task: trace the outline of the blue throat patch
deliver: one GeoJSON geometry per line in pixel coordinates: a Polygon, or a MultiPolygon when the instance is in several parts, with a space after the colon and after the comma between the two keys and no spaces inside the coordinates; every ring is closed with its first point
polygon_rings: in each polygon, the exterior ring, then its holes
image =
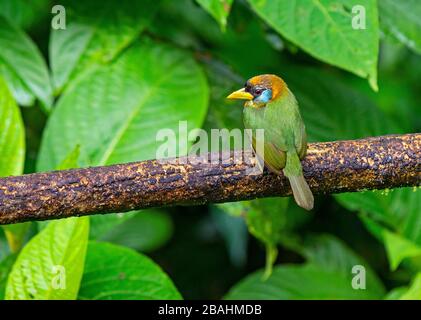
{"type": "Polygon", "coordinates": [[[272,90],[270,89],[266,89],[257,97],[254,100],[255,103],[264,104],[268,103],[272,98],[272,90]]]}

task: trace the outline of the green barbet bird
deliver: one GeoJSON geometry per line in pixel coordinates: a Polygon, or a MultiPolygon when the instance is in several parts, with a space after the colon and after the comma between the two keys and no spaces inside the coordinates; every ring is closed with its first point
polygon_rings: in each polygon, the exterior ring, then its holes
{"type": "Polygon", "coordinates": [[[272,172],[278,174],[282,171],[289,180],[296,203],[303,208],[309,210],[313,208],[314,200],[313,195],[304,177],[300,160],[305,157],[307,149],[307,141],[305,127],[299,111],[299,107],[296,98],[281,78],[275,75],[266,74],[253,77],[246,82],[245,87],[230,94],[227,99],[243,99],[248,101],[244,104],[243,117],[245,129],[252,129],[252,146],[258,157],[263,158],[265,166],[272,172]],[[260,148],[256,148],[255,129],[264,129],[264,155],[258,153],[260,148]]]}

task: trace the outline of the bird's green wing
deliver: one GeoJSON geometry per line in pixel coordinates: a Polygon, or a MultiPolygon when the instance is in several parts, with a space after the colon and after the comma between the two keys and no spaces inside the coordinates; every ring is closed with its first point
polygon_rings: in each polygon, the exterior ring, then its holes
{"type": "Polygon", "coordinates": [[[305,126],[300,116],[300,123],[298,127],[297,125],[296,131],[294,135],[295,139],[295,148],[299,157],[300,161],[301,160],[305,157],[307,150],[307,135],[305,130],[305,126]]]}
{"type": "Polygon", "coordinates": [[[290,151],[295,150],[301,160],[305,157],[307,145],[307,138],[304,123],[300,115],[298,103],[291,91],[288,91],[288,94],[284,96],[280,99],[269,104],[265,113],[265,122],[269,131],[268,140],[272,142],[276,148],[285,151],[290,151]]]}
{"type": "Polygon", "coordinates": [[[286,160],[286,156],[285,152],[277,148],[273,143],[269,142],[264,142],[264,156],[260,155],[258,150],[256,150],[256,141],[254,137],[252,137],[252,145],[253,149],[259,158],[263,160],[266,167],[272,172],[279,174],[285,166],[286,160]]]}

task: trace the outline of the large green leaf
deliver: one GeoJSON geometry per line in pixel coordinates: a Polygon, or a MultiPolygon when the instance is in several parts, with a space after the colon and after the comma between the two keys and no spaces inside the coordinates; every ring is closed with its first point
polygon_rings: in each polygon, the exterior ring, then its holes
{"type": "Polygon", "coordinates": [[[365,260],[356,254],[343,242],[332,235],[324,234],[319,234],[321,235],[307,237],[300,248],[295,247],[295,249],[305,257],[307,261],[316,264],[324,269],[342,273],[344,277],[350,277],[353,267],[358,265],[365,267],[366,277],[366,287],[374,294],[380,296],[384,295],[385,291],[384,287],[380,280],[365,260]]]}
{"type": "MultiPolygon", "coordinates": [[[[79,162],[81,166],[94,165],[103,165],[155,158],[157,149],[163,142],[156,139],[157,132],[163,128],[173,129],[178,137],[179,120],[186,120],[191,127],[201,127],[207,109],[208,93],[207,83],[202,71],[191,57],[186,53],[169,46],[144,41],[135,44],[110,65],[100,67],[65,93],[61,98],[47,125],[43,138],[38,164],[38,170],[48,170],[54,168],[77,144],[81,146],[79,162]]],[[[180,150],[181,154],[188,150],[180,150]]]]}
{"type": "MultiPolygon", "coordinates": [[[[28,287],[19,288],[14,293],[21,297],[14,296],[14,298],[22,299],[25,293],[32,295],[36,291],[38,295],[34,295],[30,298],[41,299],[75,299],[80,282],[85,257],[87,242],[87,234],[89,231],[89,217],[77,218],[53,221],[37,221],[40,232],[37,240],[32,239],[30,243],[23,250],[27,253],[22,253],[26,259],[33,254],[38,257],[32,263],[36,264],[32,270],[27,266],[28,260],[21,262],[21,266],[17,266],[15,272],[22,273],[16,277],[17,280],[10,286],[18,286],[22,284],[21,276],[28,280],[23,285],[28,287]],[[72,287],[56,294],[52,294],[48,292],[40,292],[39,287],[48,291],[52,288],[45,289],[45,285],[48,284],[48,276],[36,282],[38,278],[35,275],[35,273],[50,267],[60,260],[64,262],[56,265],[64,268],[65,272],[63,280],[67,287],[68,275],[73,282],[72,287]],[[56,232],[63,233],[60,237],[53,237],[56,232]],[[71,265],[70,273],[65,269],[71,265]],[[42,255],[38,256],[37,252],[42,252],[42,255]],[[58,243],[63,240],[65,243],[58,243]],[[76,241],[73,245],[71,241],[76,241]],[[45,230],[50,225],[49,229],[45,230]]],[[[77,163],[79,155],[79,146],[76,146],[56,168],[58,170],[63,170],[77,167],[77,163]]],[[[25,224],[18,224],[16,225],[7,226],[5,233],[15,231],[12,236],[25,227],[18,227],[25,224]]],[[[54,279],[51,278],[50,285],[54,279]]]]}
{"type": "Polygon", "coordinates": [[[0,176],[18,175],[22,173],[23,169],[25,153],[25,135],[23,123],[19,109],[14,100],[4,80],[0,76],[0,176]]]}
{"type": "Polygon", "coordinates": [[[229,14],[233,0],[196,0],[205,10],[209,12],[219,24],[221,26],[222,30],[225,30],[227,22],[227,18],[229,14]]]}
{"type": "Polygon", "coordinates": [[[161,268],[148,258],[130,249],[111,244],[90,242],[88,247],[88,251],[84,273],[78,299],[85,299],[101,300],[116,299],[132,299],[139,300],[162,299],[181,299],[182,297],[173,284],[171,280],[161,269],[161,268]]]}
{"type": "Polygon", "coordinates": [[[320,266],[312,264],[307,264],[303,265],[286,265],[275,267],[272,274],[266,281],[262,281],[262,272],[260,271],[252,274],[231,289],[225,299],[243,299],[282,300],[305,299],[375,299],[380,297],[368,290],[354,290],[351,285],[351,280],[338,272],[327,270],[320,266]]]}
{"type": "Polygon", "coordinates": [[[273,274],[265,281],[261,281],[262,272],[259,271],[247,277],[232,288],[226,297],[228,299],[377,299],[382,297],[385,292],[382,284],[366,262],[355,254],[340,241],[330,235],[309,238],[300,248],[294,247],[307,259],[307,263],[300,265],[285,265],[274,267],[273,274]],[[364,266],[366,274],[366,289],[354,289],[352,285],[354,275],[352,270],[355,265],[364,266]]]}
{"type": "Polygon", "coordinates": [[[28,106],[34,103],[35,98],[39,99],[45,108],[50,109],[52,102],[52,92],[49,74],[46,64],[37,47],[27,35],[18,28],[14,26],[5,18],[0,15],[0,74],[4,77],[16,100],[21,105],[28,106]]]}
{"type": "Polygon", "coordinates": [[[24,29],[28,29],[41,20],[50,14],[51,10],[51,0],[33,0],[29,1],[25,0],[0,0],[0,15],[6,17],[16,25],[24,29]]]}
{"type": "Polygon", "coordinates": [[[16,259],[16,254],[12,254],[2,259],[0,259],[0,300],[4,300],[7,281],[8,276],[16,259]]]}
{"type": "Polygon", "coordinates": [[[399,297],[402,300],[421,300],[421,273],[418,273],[414,278],[411,285],[406,292],[402,292],[404,293],[399,297]]]}
{"type": "Polygon", "coordinates": [[[407,287],[401,287],[395,288],[389,292],[386,298],[386,299],[391,300],[421,300],[421,273],[417,273],[413,279],[411,284],[407,287]]]}
{"type": "MultiPolygon", "coordinates": [[[[25,154],[25,135],[23,122],[21,116],[20,111],[7,87],[6,82],[0,77],[0,176],[6,176],[22,174],[25,154]]],[[[3,226],[3,228],[10,248],[13,252],[17,252],[21,247],[23,243],[23,239],[30,224],[28,223],[15,224],[17,225],[3,226]]]]}
{"type": "Polygon", "coordinates": [[[21,223],[5,225],[2,226],[3,229],[7,240],[10,251],[14,253],[18,252],[22,247],[25,241],[25,236],[26,236],[31,225],[31,222],[24,222],[26,223],[21,223]]]}
{"type": "Polygon", "coordinates": [[[389,231],[386,229],[382,229],[383,233],[383,240],[387,251],[388,257],[390,263],[390,267],[392,271],[396,270],[399,265],[405,258],[421,256],[421,246],[419,246],[399,235],[389,231]]]}
{"type": "Polygon", "coordinates": [[[403,188],[389,191],[372,191],[361,193],[353,193],[338,195],[334,196],[341,204],[350,210],[357,211],[364,213],[363,218],[369,230],[385,243],[386,248],[392,270],[396,269],[402,260],[408,257],[420,256],[421,251],[421,194],[420,190],[412,188],[403,188]]]}
{"type": "MultiPolygon", "coordinates": [[[[79,166],[103,165],[155,158],[157,148],[162,142],[156,140],[157,131],[164,128],[173,129],[178,136],[179,120],[186,120],[191,127],[201,127],[207,110],[208,90],[206,80],[201,70],[192,58],[186,53],[169,46],[156,44],[149,41],[135,44],[111,64],[102,66],[74,86],[61,97],[44,133],[38,164],[38,170],[52,170],[76,145],[80,145],[79,166]]],[[[110,229],[127,218],[118,216],[99,216],[92,218],[93,234],[103,233],[100,229],[110,229]],[[104,227],[99,226],[103,223],[104,227]]]]}
{"type": "Polygon", "coordinates": [[[74,149],[69,153],[57,167],[56,170],[65,170],[77,168],[79,167],[78,162],[78,160],[80,156],[80,146],[78,145],[76,145],[74,149]]]}
{"type": "Polygon", "coordinates": [[[89,231],[89,217],[83,217],[81,218],[71,218],[54,221],[50,223],[47,227],[28,242],[19,255],[13,267],[8,279],[6,290],[6,299],[76,299],[83,271],[89,231]]]}
{"type": "Polygon", "coordinates": [[[303,1],[293,0],[289,1],[279,0],[248,0],[253,8],[266,22],[287,39],[294,43],[310,54],[319,59],[354,73],[361,77],[368,78],[373,89],[377,90],[377,64],[379,41],[377,2],[373,0],[323,0],[303,1]],[[352,19],[355,15],[351,11],[356,4],[365,8],[365,30],[353,29],[352,19]]]}
{"type": "Polygon", "coordinates": [[[7,239],[4,233],[4,230],[0,229],[0,260],[2,260],[11,254],[9,245],[8,247],[7,239]]]}
{"type": "Polygon", "coordinates": [[[421,54],[421,18],[421,2],[417,0],[406,0],[402,1],[388,0],[379,0],[379,12],[381,27],[387,32],[393,35],[398,40],[411,49],[421,54]]]}
{"type": "Polygon", "coordinates": [[[59,3],[65,6],[67,26],[65,30],[52,30],[50,42],[50,53],[54,87],[58,90],[62,89],[68,82],[82,74],[88,73],[100,66],[111,61],[132,43],[150,22],[159,7],[159,1],[149,0],[124,0],[116,1],[112,0],[100,1],[95,0],[77,1],[66,0],[59,3]]]}

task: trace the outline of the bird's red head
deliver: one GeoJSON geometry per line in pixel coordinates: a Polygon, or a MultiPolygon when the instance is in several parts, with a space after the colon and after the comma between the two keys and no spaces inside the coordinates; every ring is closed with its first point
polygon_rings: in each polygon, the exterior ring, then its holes
{"type": "Polygon", "coordinates": [[[244,87],[230,94],[227,98],[230,99],[234,99],[253,100],[254,103],[261,104],[265,104],[278,98],[282,96],[286,91],[287,86],[283,80],[279,77],[275,75],[269,74],[266,74],[257,76],[251,78],[246,82],[244,87]]]}

